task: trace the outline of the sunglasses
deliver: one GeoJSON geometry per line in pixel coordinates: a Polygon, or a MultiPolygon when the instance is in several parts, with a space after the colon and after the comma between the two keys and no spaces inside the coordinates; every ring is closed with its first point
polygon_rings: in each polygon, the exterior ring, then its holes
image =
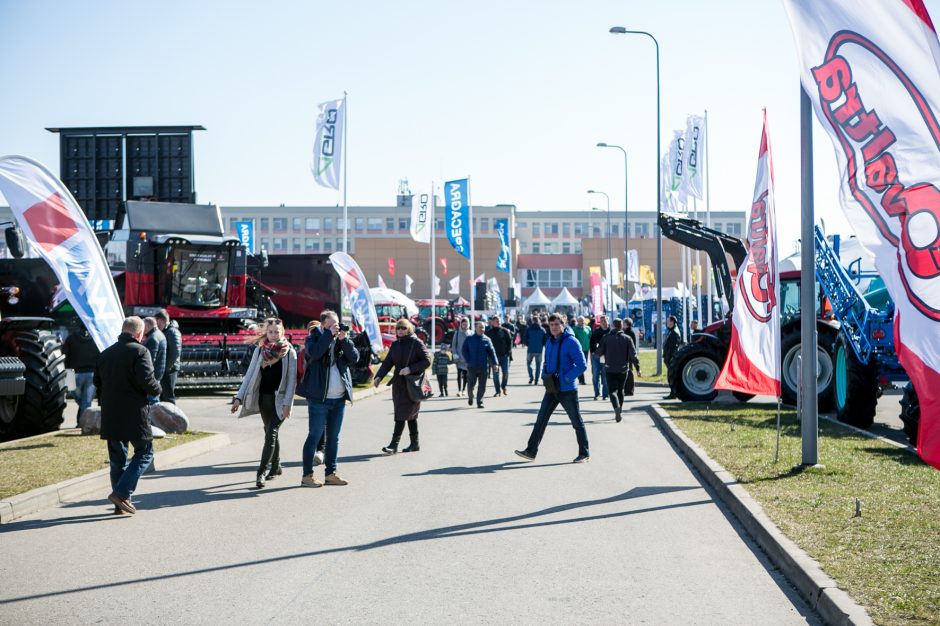
{"type": "Polygon", "coordinates": [[[267,318],[263,321],[268,324],[282,324],[282,320],[278,318],[267,318]]]}
{"type": "Polygon", "coordinates": [[[396,327],[395,331],[407,331],[410,330],[406,327],[396,327]]]}

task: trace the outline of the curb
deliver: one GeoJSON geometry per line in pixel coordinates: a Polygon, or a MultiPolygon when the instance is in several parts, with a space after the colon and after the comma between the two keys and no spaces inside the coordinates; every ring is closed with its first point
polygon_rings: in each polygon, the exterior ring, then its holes
{"type": "MultiPolygon", "coordinates": [[[[79,500],[95,491],[110,489],[110,470],[106,468],[81,476],[16,495],[0,501],[0,524],[5,524],[24,516],[57,506],[66,502],[79,500]]],[[[231,442],[228,434],[221,433],[158,452],[154,455],[153,468],[174,465],[204,453],[228,446],[231,442]]]]}
{"type": "Polygon", "coordinates": [[[757,503],[727,470],[709,457],[705,451],[683,433],[657,403],[649,406],[648,411],[659,427],[689,460],[692,466],[696,469],[775,565],[797,589],[811,607],[819,613],[825,623],[833,626],[872,625],[873,621],[862,606],[857,603],[826,574],[815,560],[782,533],[757,503]]]}

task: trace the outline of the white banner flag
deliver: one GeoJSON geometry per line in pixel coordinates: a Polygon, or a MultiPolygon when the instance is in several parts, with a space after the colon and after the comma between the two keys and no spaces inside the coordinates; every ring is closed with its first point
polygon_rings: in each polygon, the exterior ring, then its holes
{"type": "Polygon", "coordinates": [[[435,275],[433,278],[433,297],[437,297],[440,293],[441,289],[441,282],[439,277],[435,275]]]}
{"type": "Polygon", "coordinates": [[[412,204],[410,230],[411,236],[415,241],[422,243],[430,243],[431,235],[431,221],[433,213],[433,198],[430,194],[424,193],[412,195],[412,204]]]}
{"type": "Polygon", "coordinates": [[[459,295],[460,291],[459,280],[461,276],[457,275],[449,281],[449,294],[459,295]]]}
{"type": "Polygon", "coordinates": [[[705,131],[704,117],[696,115],[688,115],[687,120],[684,145],[685,153],[685,166],[684,171],[687,193],[700,200],[704,198],[703,192],[705,131]]]}
{"type": "Polygon", "coordinates": [[[640,282],[639,273],[638,251],[634,249],[629,249],[627,255],[627,282],[640,282]]]}
{"type": "Polygon", "coordinates": [[[366,333],[374,352],[379,355],[384,349],[382,335],[372,297],[368,284],[358,264],[347,254],[343,252],[335,252],[329,257],[334,269],[340,277],[342,287],[353,316],[360,326],[366,333]]]}
{"type": "Polygon", "coordinates": [[[344,109],[345,99],[323,102],[319,106],[320,111],[316,124],[316,134],[313,149],[313,161],[312,172],[317,183],[323,186],[335,189],[339,189],[341,171],[342,134],[344,129],[344,109]]]}
{"type": "Polygon", "coordinates": [[[613,285],[620,285],[620,277],[619,258],[613,257],[615,258],[605,259],[603,262],[606,280],[613,285]]]}
{"type": "Polygon", "coordinates": [[[24,233],[33,252],[45,259],[55,273],[66,296],[92,336],[99,350],[103,350],[114,343],[120,334],[124,316],[121,303],[102,249],[85,215],[69,191],[51,172],[38,162],[22,156],[8,156],[0,158],[0,191],[6,199],[17,223],[24,233]]]}
{"type": "Polygon", "coordinates": [[[406,295],[411,293],[414,280],[408,275],[406,273],[405,278],[405,293],[406,295]]]}
{"type": "Polygon", "coordinates": [[[677,196],[680,205],[685,205],[687,201],[685,174],[685,148],[684,150],[685,135],[684,131],[674,131],[674,137],[669,146],[669,188],[671,192],[677,196]]]}
{"type": "Polygon", "coordinates": [[[377,274],[377,286],[380,288],[385,289],[386,285],[383,278],[381,274],[377,274]]]}

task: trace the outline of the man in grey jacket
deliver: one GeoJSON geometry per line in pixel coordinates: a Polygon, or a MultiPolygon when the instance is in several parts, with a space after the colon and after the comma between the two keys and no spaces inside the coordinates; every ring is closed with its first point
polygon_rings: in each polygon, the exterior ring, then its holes
{"type": "MultiPolygon", "coordinates": [[[[144,340],[143,344],[150,352],[153,365],[154,376],[158,381],[162,380],[166,367],[167,341],[164,335],[157,326],[156,318],[147,316],[144,320],[144,340]]],[[[156,395],[149,398],[151,404],[158,402],[160,398],[156,395]]]]}
{"type": "Polygon", "coordinates": [[[158,329],[164,334],[166,341],[166,362],[164,374],[160,380],[162,392],[159,400],[175,404],[176,399],[175,390],[178,373],[180,369],[182,344],[181,335],[178,324],[175,320],[171,320],[168,313],[164,308],[154,315],[158,329]]]}
{"type": "Polygon", "coordinates": [[[601,340],[594,354],[604,358],[610,400],[614,409],[616,422],[621,422],[621,414],[624,401],[624,389],[628,376],[631,367],[636,367],[639,372],[639,364],[635,346],[632,339],[623,332],[623,320],[615,319],[613,323],[613,327],[601,340]]]}

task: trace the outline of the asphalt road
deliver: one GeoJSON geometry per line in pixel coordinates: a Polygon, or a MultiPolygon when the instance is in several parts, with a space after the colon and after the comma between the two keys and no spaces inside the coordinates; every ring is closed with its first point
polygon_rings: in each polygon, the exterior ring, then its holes
{"type": "Polygon", "coordinates": [[[230,432],[233,445],[144,477],[135,496],[138,515],[113,517],[105,497],[72,504],[0,527],[0,624],[146,623],[321,624],[819,624],[818,618],[715,501],[641,408],[664,394],[660,389],[642,388],[622,423],[614,423],[608,403],[581,398],[593,455],[590,464],[572,465],[577,452],[574,434],[562,412],[552,420],[536,463],[523,463],[512,451],[525,445],[541,396],[541,388],[526,386],[522,358],[516,358],[509,397],[486,399],[486,409],[469,408],[462,397],[427,400],[420,419],[422,452],[386,457],[379,454],[393,428],[389,393],[362,400],[347,410],[341,441],[339,473],[351,483],[348,487],[300,488],[300,451],[306,432],[305,406],[281,429],[285,474],[261,490],[254,489],[254,475],[263,435],[259,418],[236,419],[228,416],[225,396],[182,399],[196,429],[230,432]]]}

